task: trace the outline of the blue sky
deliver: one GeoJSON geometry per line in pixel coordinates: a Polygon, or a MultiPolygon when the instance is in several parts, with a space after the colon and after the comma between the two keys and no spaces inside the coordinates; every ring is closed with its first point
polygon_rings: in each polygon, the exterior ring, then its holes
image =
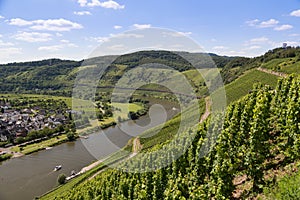
{"type": "Polygon", "coordinates": [[[205,51],[230,56],[255,56],[260,55],[270,49],[280,46],[285,42],[292,46],[300,46],[300,0],[205,0],[126,0],[15,0],[0,0],[0,63],[34,60],[56,57],[66,59],[74,59],[78,60],[87,58],[92,51],[111,36],[119,34],[129,30],[156,27],[165,28],[177,31],[196,41],[205,51]]]}

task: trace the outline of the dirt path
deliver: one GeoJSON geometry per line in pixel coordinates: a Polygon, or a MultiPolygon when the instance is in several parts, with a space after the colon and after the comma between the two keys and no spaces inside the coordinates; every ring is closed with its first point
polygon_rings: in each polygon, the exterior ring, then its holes
{"type": "Polygon", "coordinates": [[[83,168],[82,168],[80,172],[81,174],[86,172],[97,166],[105,160],[99,160],[91,164],[90,165],[83,168]]]}
{"type": "Polygon", "coordinates": [[[142,149],[142,144],[141,146],[140,139],[139,138],[135,138],[133,141],[133,148],[132,146],[133,153],[138,153],[138,151],[142,149]]]}
{"type": "Polygon", "coordinates": [[[210,97],[206,97],[205,100],[206,104],[206,108],[205,113],[201,116],[200,123],[204,123],[202,122],[205,121],[208,117],[210,115],[210,111],[211,103],[210,97]]]}
{"type": "Polygon", "coordinates": [[[285,77],[284,78],[288,76],[287,74],[281,72],[277,72],[267,69],[259,67],[258,69],[257,67],[257,70],[263,72],[273,75],[281,77],[285,77]]]}

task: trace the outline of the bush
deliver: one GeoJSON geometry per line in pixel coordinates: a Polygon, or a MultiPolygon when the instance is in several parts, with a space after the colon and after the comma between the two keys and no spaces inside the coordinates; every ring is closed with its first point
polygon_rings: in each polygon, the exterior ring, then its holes
{"type": "Polygon", "coordinates": [[[1,155],[0,158],[0,162],[11,158],[13,156],[10,154],[3,154],[5,155],[1,155]]]}
{"type": "Polygon", "coordinates": [[[67,135],[68,140],[71,141],[75,140],[75,134],[72,132],[68,132],[67,135]]]}
{"type": "Polygon", "coordinates": [[[58,177],[57,182],[61,185],[65,183],[66,179],[66,175],[64,174],[60,174],[58,177]]]}

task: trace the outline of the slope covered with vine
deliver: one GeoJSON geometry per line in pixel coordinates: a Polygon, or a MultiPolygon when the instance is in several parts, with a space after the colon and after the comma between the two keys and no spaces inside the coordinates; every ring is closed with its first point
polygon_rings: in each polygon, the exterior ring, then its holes
{"type": "Polygon", "coordinates": [[[167,166],[162,168],[158,166],[145,166],[144,163],[163,163],[164,156],[158,155],[145,156],[139,155],[121,164],[121,168],[134,168],[157,167],[155,171],[143,173],[130,173],[114,169],[107,170],[90,180],[77,185],[71,190],[62,194],[57,194],[56,199],[156,199],[228,199],[253,197],[262,192],[263,187],[267,187],[276,177],[272,176],[267,176],[267,172],[271,170],[299,160],[300,134],[300,78],[292,75],[284,79],[280,79],[275,90],[266,86],[256,85],[248,95],[228,107],[222,129],[219,122],[221,117],[210,118],[204,123],[192,128],[178,137],[170,148],[165,149],[164,144],[160,144],[144,151],[150,152],[159,149],[163,149],[167,158],[171,161],[176,152],[181,151],[181,147],[189,143],[189,147],[184,154],[167,166]],[[209,144],[209,153],[203,157],[202,145],[209,144]],[[218,130],[218,136],[214,142],[212,133],[218,130]],[[191,134],[194,140],[189,140],[191,134]],[[206,139],[211,141],[206,143],[206,139]]]}

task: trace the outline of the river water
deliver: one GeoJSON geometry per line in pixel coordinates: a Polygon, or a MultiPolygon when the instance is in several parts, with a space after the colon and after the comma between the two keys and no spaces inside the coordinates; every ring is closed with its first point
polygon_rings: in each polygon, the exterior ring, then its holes
{"type": "Polygon", "coordinates": [[[176,114],[179,110],[171,109],[174,107],[178,108],[178,105],[166,101],[152,100],[151,103],[150,114],[140,117],[138,120],[125,122],[119,126],[111,127],[97,133],[89,135],[88,139],[77,140],[74,142],[70,142],[59,145],[49,150],[40,151],[27,156],[16,158],[0,163],[0,200],[30,200],[50,190],[57,185],[57,176],[62,173],[66,174],[68,176],[72,170],[79,171],[84,167],[101,158],[105,157],[126,145],[128,141],[132,136],[136,136],[146,129],[159,125],[176,114]],[[55,165],[62,165],[62,169],[56,172],[52,171],[55,165]],[[158,104],[163,106],[154,106],[158,104]]]}

